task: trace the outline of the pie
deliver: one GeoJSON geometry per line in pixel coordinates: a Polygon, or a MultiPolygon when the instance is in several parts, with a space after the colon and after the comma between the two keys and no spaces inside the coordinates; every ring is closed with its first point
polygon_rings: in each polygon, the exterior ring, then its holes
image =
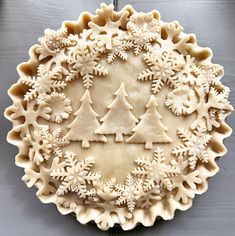
{"type": "Polygon", "coordinates": [[[19,80],[8,90],[13,104],[6,109],[5,115],[14,125],[8,136],[8,141],[20,148],[16,158],[16,165],[24,168],[25,173],[22,179],[28,187],[37,186],[36,196],[44,203],[54,203],[62,214],[74,214],[79,222],[83,224],[94,221],[100,229],[106,230],[117,224],[125,230],[133,229],[139,222],[145,226],[152,226],[157,218],[168,220],[173,218],[176,209],[185,210],[189,209],[196,194],[201,194],[207,190],[208,178],[216,174],[219,169],[214,159],[227,153],[222,140],[229,136],[232,130],[224,120],[233,110],[228,100],[229,90],[221,81],[224,71],[222,66],[212,63],[212,53],[210,49],[198,46],[195,35],[183,33],[183,27],[176,21],[168,23],[161,20],[159,12],[155,10],[148,13],[138,13],[131,6],[127,6],[117,13],[112,5],[101,4],[95,15],[86,12],[81,14],[77,21],[65,21],[59,30],[46,29],[43,36],[38,39],[38,43],[31,47],[29,53],[30,59],[17,66],[19,80]]]}

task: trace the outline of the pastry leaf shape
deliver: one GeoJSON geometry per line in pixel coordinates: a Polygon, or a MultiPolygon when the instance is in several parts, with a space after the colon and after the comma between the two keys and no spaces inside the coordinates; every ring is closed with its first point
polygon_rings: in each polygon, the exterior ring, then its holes
{"type": "Polygon", "coordinates": [[[134,129],[133,128],[134,134],[126,140],[128,141],[126,142],[133,143],[145,143],[145,148],[148,149],[152,149],[153,147],[153,143],[168,143],[172,141],[166,133],[167,129],[167,127],[165,127],[161,121],[162,116],[158,113],[157,108],[157,104],[154,95],[151,95],[149,100],[146,106],[147,109],[145,113],[140,117],[140,121],[134,129]]]}
{"type": "Polygon", "coordinates": [[[123,135],[126,135],[131,133],[133,128],[134,128],[137,121],[136,117],[131,113],[132,107],[128,102],[126,98],[128,97],[124,84],[122,83],[120,87],[115,93],[116,97],[114,101],[108,106],[109,111],[108,112],[101,120],[103,122],[101,126],[96,130],[96,133],[101,134],[115,134],[116,136],[115,141],[118,142],[122,142],[123,140],[123,135]]]}
{"type": "Polygon", "coordinates": [[[66,133],[65,138],[71,141],[82,141],[82,147],[85,148],[89,148],[90,146],[90,141],[96,141],[105,142],[107,141],[106,137],[95,132],[100,125],[99,121],[97,119],[98,115],[93,109],[91,105],[92,103],[89,90],[86,90],[84,94],[80,100],[81,102],[81,107],[74,113],[75,117],[75,118],[70,125],[68,125],[69,130],[67,134],[66,133]]]}

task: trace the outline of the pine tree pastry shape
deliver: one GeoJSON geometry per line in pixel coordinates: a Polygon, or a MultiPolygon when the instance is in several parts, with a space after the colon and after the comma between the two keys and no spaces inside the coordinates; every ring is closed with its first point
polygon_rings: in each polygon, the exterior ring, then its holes
{"type": "Polygon", "coordinates": [[[125,89],[124,83],[122,83],[120,87],[115,93],[116,97],[114,101],[108,106],[109,112],[100,120],[104,122],[103,123],[96,131],[96,133],[101,134],[115,134],[116,136],[115,141],[118,142],[122,142],[123,140],[123,134],[126,135],[130,134],[138,121],[136,117],[131,113],[132,107],[128,102],[126,98],[128,97],[128,95],[125,89]]]}
{"type": "Polygon", "coordinates": [[[132,136],[127,139],[127,142],[132,143],[145,143],[145,148],[148,149],[152,149],[153,147],[153,143],[167,143],[172,142],[171,138],[166,134],[167,128],[168,127],[165,127],[161,121],[161,115],[158,113],[157,108],[157,104],[154,95],[151,95],[149,100],[146,106],[147,110],[140,118],[141,119],[137,126],[133,129],[134,133],[132,136]]]}
{"type": "Polygon", "coordinates": [[[89,90],[86,90],[84,94],[80,100],[81,102],[81,107],[74,113],[75,117],[75,118],[69,126],[68,124],[69,131],[65,136],[66,139],[72,141],[82,141],[82,147],[85,148],[89,148],[90,146],[90,141],[95,141],[106,142],[107,140],[105,136],[104,135],[96,134],[95,131],[100,125],[99,121],[97,120],[98,114],[93,110],[92,105],[91,107],[92,101],[90,95],[89,90]]]}

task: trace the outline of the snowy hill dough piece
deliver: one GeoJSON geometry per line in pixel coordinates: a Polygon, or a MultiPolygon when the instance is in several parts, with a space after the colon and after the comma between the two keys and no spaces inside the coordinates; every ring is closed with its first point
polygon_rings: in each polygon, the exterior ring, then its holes
{"type": "Polygon", "coordinates": [[[8,91],[13,104],[5,110],[5,115],[14,125],[7,138],[9,142],[19,147],[19,152],[16,157],[16,164],[24,169],[25,173],[22,179],[29,187],[36,186],[38,198],[44,203],[54,203],[63,215],[73,213],[82,225],[93,220],[101,230],[106,230],[118,223],[124,230],[131,230],[139,223],[150,227],[158,217],[168,220],[173,218],[176,209],[185,210],[191,207],[195,194],[201,194],[207,190],[208,179],[219,171],[215,158],[223,155],[227,152],[222,140],[231,134],[231,129],[224,120],[234,110],[228,101],[229,88],[222,84],[221,79],[224,74],[223,67],[211,62],[212,54],[211,49],[199,47],[194,34],[185,34],[177,21],[167,23],[161,20],[159,12],[138,13],[130,6],[126,6],[120,12],[115,12],[112,5],[101,4],[95,15],[83,12],[77,21],[66,21],[59,30],[45,29],[45,35],[39,38],[39,43],[31,47],[29,53],[30,59],[16,67],[20,78],[8,91]]]}

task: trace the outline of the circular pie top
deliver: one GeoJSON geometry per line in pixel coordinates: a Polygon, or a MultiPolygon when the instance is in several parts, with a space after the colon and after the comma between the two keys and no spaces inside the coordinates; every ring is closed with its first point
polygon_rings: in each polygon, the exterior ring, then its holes
{"type": "Polygon", "coordinates": [[[45,35],[39,38],[39,43],[30,48],[30,60],[20,64],[17,68],[20,79],[8,90],[14,104],[6,109],[5,115],[13,124],[13,128],[8,135],[8,141],[20,148],[15,163],[26,170],[23,179],[28,187],[36,186],[38,190],[36,194],[43,203],[54,203],[62,214],[74,213],[78,221],[84,224],[90,221],[95,221],[98,227],[105,230],[118,224],[125,230],[133,229],[138,222],[146,226],[151,226],[157,217],[172,219],[176,209],[186,210],[191,207],[194,196],[207,190],[207,179],[219,170],[214,158],[224,155],[226,151],[222,140],[231,134],[231,129],[224,121],[234,108],[228,103],[229,89],[220,82],[223,75],[223,66],[211,63],[212,53],[210,49],[198,47],[194,34],[185,34],[177,21],[166,23],[160,20],[160,15],[156,10],[149,13],[137,13],[130,5],[116,13],[111,5],[101,4],[101,8],[93,15],[84,12],[77,21],[66,21],[59,30],[45,29],[45,35]]]}

